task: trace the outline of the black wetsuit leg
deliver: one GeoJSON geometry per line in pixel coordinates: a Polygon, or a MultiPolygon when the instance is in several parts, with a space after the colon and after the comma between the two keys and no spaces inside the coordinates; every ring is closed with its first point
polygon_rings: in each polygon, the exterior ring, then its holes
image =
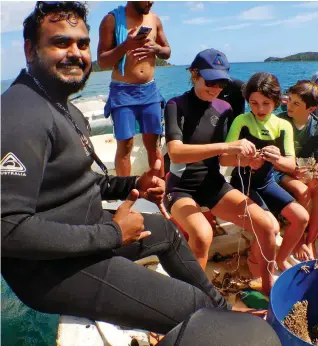
{"type": "MultiPolygon", "coordinates": [[[[145,229],[150,230],[152,235],[137,243],[97,256],[47,261],[36,261],[33,271],[27,273],[23,270],[11,276],[9,272],[5,275],[15,292],[24,303],[39,311],[86,317],[95,320],[100,320],[134,328],[140,328],[162,333],[166,333],[193,313],[203,307],[220,307],[229,308],[224,300],[214,288],[200,267],[183,237],[173,223],[164,219],[161,215],[154,215],[144,214],[145,222],[145,229]],[[158,256],[164,268],[174,279],[148,269],[134,263],[130,260],[144,257],[154,254],[158,256]]],[[[105,212],[104,222],[112,218],[112,214],[105,212]]]]}
{"type": "Polygon", "coordinates": [[[230,346],[234,345],[247,346],[281,346],[278,336],[269,324],[259,317],[246,313],[240,313],[232,311],[217,311],[214,309],[205,308],[196,312],[188,319],[170,331],[158,344],[158,346],[209,346],[230,346]]]}

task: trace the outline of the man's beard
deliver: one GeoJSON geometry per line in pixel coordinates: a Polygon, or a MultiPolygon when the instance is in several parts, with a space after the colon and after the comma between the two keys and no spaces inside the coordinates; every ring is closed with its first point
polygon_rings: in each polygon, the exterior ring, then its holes
{"type": "MultiPolygon", "coordinates": [[[[58,93],[62,97],[68,98],[71,94],[77,93],[79,91],[83,89],[92,71],[92,65],[88,72],[84,74],[81,80],[74,80],[68,81],[61,78],[56,74],[52,73],[49,69],[46,63],[36,54],[36,58],[32,64],[32,71],[40,81],[46,89],[53,90],[55,94],[58,93]]],[[[79,63],[74,63],[70,62],[69,65],[79,65],[79,63]]],[[[84,66],[81,67],[84,68],[84,66]]]]}

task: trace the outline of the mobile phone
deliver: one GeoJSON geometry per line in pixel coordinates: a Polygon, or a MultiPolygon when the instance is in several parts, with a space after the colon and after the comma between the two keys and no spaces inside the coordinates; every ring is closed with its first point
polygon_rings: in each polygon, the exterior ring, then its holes
{"type": "Polygon", "coordinates": [[[152,29],[151,27],[141,26],[138,31],[136,35],[139,35],[146,34],[146,36],[150,34],[148,33],[150,33],[152,29]]]}

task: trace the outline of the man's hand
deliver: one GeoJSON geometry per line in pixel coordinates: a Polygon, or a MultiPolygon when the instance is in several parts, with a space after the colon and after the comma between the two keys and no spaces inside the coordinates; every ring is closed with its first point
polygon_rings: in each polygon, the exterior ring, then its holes
{"type": "Polygon", "coordinates": [[[165,208],[163,204],[163,198],[165,191],[165,182],[161,179],[155,175],[159,173],[161,166],[161,161],[157,158],[153,167],[146,172],[140,176],[137,182],[137,188],[141,197],[146,199],[154,203],[158,206],[160,211],[166,219],[171,219],[165,208]]]}
{"type": "Polygon", "coordinates": [[[138,58],[139,61],[149,57],[151,56],[155,56],[159,54],[161,46],[156,43],[152,38],[147,38],[145,43],[141,48],[137,48],[133,51],[133,55],[138,58]]]}
{"type": "Polygon", "coordinates": [[[228,147],[226,151],[227,154],[235,154],[240,155],[246,157],[254,157],[256,154],[256,149],[255,145],[251,142],[245,139],[241,139],[243,140],[232,141],[234,142],[227,143],[228,147]]]}
{"type": "Polygon", "coordinates": [[[262,310],[250,308],[242,308],[232,306],[232,311],[235,311],[248,313],[261,317],[265,317],[267,314],[267,310],[262,310]]]}
{"type": "Polygon", "coordinates": [[[144,219],[142,215],[138,212],[131,209],[138,198],[139,192],[134,188],[130,193],[127,198],[120,206],[117,210],[112,220],[117,223],[121,230],[122,234],[122,244],[124,245],[129,244],[142,239],[152,234],[148,231],[144,231],[144,219]]]}
{"type": "Polygon", "coordinates": [[[274,164],[280,159],[281,155],[280,150],[278,147],[271,145],[263,148],[261,153],[260,156],[265,160],[274,164]]]}
{"type": "Polygon", "coordinates": [[[132,51],[136,49],[144,46],[147,41],[147,34],[134,35],[134,34],[137,29],[137,27],[135,27],[128,32],[128,35],[126,39],[123,43],[124,46],[126,51],[132,51]]]}

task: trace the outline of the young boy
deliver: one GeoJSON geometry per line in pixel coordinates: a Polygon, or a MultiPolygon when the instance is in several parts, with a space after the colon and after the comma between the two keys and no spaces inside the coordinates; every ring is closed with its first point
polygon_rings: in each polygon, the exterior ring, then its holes
{"type": "Polygon", "coordinates": [[[306,80],[299,81],[289,89],[289,98],[287,106],[287,112],[281,113],[277,116],[290,122],[294,131],[294,141],[296,158],[307,158],[314,157],[316,164],[315,163],[313,178],[308,178],[309,174],[307,167],[299,165],[293,174],[288,174],[281,171],[276,171],[274,175],[276,182],[293,195],[299,203],[307,209],[310,213],[310,218],[307,237],[302,237],[294,252],[297,259],[302,260],[307,260],[317,258],[313,244],[318,234],[318,218],[313,216],[318,214],[318,186],[317,182],[318,156],[318,119],[314,113],[317,107],[318,101],[318,85],[312,81],[306,80]]]}

